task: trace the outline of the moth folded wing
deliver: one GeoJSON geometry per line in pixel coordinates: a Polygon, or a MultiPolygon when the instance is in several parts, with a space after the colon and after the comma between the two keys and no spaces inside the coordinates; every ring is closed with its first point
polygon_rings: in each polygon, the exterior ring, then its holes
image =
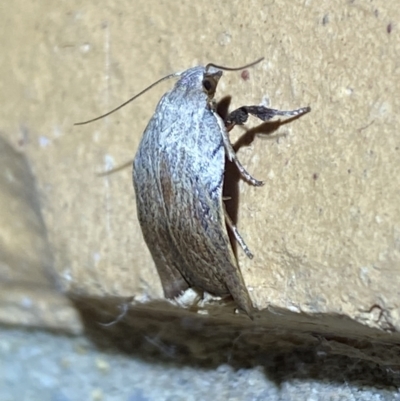
{"type": "Polygon", "coordinates": [[[149,162],[147,154],[139,149],[134,162],[133,176],[136,198],[137,212],[143,235],[157,269],[162,285],[165,297],[172,299],[178,296],[190,287],[178,269],[183,262],[181,257],[177,249],[174,245],[168,227],[168,221],[160,188],[155,180],[156,174],[154,163],[149,162]]]}
{"type": "MultiPolygon", "coordinates": [[[[204,291],[220,296],[231,295],[241,309],[251,316],[253,307],[229,239],[225,222],[222,194],[223,168],[218,177],[214,174],[211,178],[207,175],[202,177],[201,172],[194,175],[190,168],[183,168],[191,165],[191,161],[186,159],[185,163],[171,163],[166,155],[160,155],[160,181],[168,223],[169,231],[174,247],[179,255],[177,267],[183,276],[190,285],[204,291]]],[[[203,171],[208,171],[205,164],[203,171]]]]}

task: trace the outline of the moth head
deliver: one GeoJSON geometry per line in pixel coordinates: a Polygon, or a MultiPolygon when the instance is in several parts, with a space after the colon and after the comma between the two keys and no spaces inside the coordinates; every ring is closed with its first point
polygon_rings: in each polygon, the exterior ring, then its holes
{"type": "Polygon", "coordinates": [[[222,70],[229,71],[238,71],[252,66],[262,61],[263,59],[262,57],[254,62],[240,67],[230,67],[220,66],[213,63],[210,63],[206,65],[202,83],[203,90],[207,95],[209,100],[213,99],[218,83],[218,82],[222,75],[222,70]]]}
{"type": "Polygon", "coordinates": [[[211,99],[214,97],[218,82],[222,75],[222,71],[218,70],[212,71],[214,72],[209,71],[204,73],[202,84],[203,91],[207,94],[208,98],[211,99]]]}

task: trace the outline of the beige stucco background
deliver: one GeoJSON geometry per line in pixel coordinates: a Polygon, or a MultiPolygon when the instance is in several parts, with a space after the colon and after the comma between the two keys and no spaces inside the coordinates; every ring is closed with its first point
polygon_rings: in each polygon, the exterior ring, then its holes
{"type": "MultiPolygon", "coordinates": [[[[137,220],[130,168],[100,178],[97,174],[132,160],[144,129],[161,95],[173,84],[167,81],[109,118],[79,128],[72,124],[105,113],[165,74],[210,62],[237,67],[263,56],[266,60],[249,70],[250,80],[243,80],[239,72],[225,72],[216,96],[233,95],[233,106],[263,103],[282,110],[311,105],[310,114],[281,127],[269,138],[257,136],[251,145],[238,151],[242,163],[256,177],[266,182],[260,189],[240,183],[239,229],[256,258],[249,260],[239,251],[239,262],[254,303],[260,310],[285,312],[296,323],[295,315],[316,318],[328,318],[325,329],[334,331],[335,320],[344,318],[388,336],[400,330],[399,300],[400,268],[400,116],[400,51],[399,30],[400,10],[396,1],[218,1],[111,1],[98,3],[83,1],[26,3],[19,0],[2,5],[0,19],[2,53],[0,64],[1,88],[0,135],[14,150],[3,147],[2,162],[13,152],[31,169],[38,196],[37,204],[23,186],[14,192],[15,179],[3,179],[0,198],[9,192],[16,198],[26,197],[26,205],[17,212],[11,208],[12,201],[3,201],[0,243],[1,314],[3,322],[19,323],[17,311],[24,310],[20,323],[79,329],[79,318],[63,300],[63,292],[80,296],[117,297],[134,296],[137,303],[162,299],[162,289],[150,255],[144,243],[137,220]],[[34,291],[36,284],[29,281],[30,273],[37,278],[45,264],[48,273],[42,283],[49,291],[34,291]],[[33,261],[17,290],[10,285],[21,282],[19,256],[25,260],[29,254],[33,261]],[[23,216],[30,207],[43,224],[44,234],[32,227],[32,220],[23,216]],[[29,239],[39,235],[46,239],[40,246],[29,239]],[[43,243],[48,254],[43,257],[43,243]]],[[[233,140],[244,132],[237,128],[233,140]]],[[[251,119],[250,127],[258,123],[251,119]]]]}

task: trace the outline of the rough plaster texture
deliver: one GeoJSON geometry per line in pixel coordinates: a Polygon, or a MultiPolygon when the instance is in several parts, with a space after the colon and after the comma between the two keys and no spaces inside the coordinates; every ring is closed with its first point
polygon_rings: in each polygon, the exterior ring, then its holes
{"type": "MultiPolygon", "coordinates": [[[[250,70],[249,80],[242,79],[240,73],[224,73],[217,96],[233,95],[233,106],[263,102],[283,110],[310,105],[313,112],[277,130],[271,137],[257,136],[250,146],[239,150],[240,160],[255,177],[265,180],[266,186],[257,189],[240,182],[239,229],[256,258],[248,260],[239,252],[239,263],[256,307],[269,310],[259,316],[267,322],[270,314],[282,314],[289,330],[300,328],[304,316],[315,331],[337,333],[351,337],[354,322],[364,338],[397,343],[400,326],[399,305],[400,218],[399,189],[400,144],[398,112],[400,104],[399,31],[400,10],[395,1],[353,1],[295,2],[273,1],[235,2],[197,2],[111,1],[101,5],[81,1],[27,3],[19,1],[3,5],[1,20],[3,57],[0,65],[2,80],[0,120],[2,136],[27,156],[37,182],[41,208],[53,257],[53,270],[62,288],[86,303],[94,296],[113,297],[135,296],[138,301],[162,299],[161,285],[137,223],[130,169],[102,177],[95,175],[132,159],[142,133],[158,99],[173,83],[164,83],[113,116],[84,127],[73,127],[73,123],[103,114],[165,74],[210,61],[236,66],[266,56],[266,61],[250,70]]],[[[244,131],[237,130],[232,139],[237,139],[244,131]]]]}
{"type": "Polygon", "coordinates": [[[63,329],[72,332],[80,332],[82,328],[76,312],[71,306],[68,300],[57,289],[55,284],[51,250],[47,238],[46,231],[40,209],[40,204],[35,186],[35,181],[24,155],[15,151],[0,135],[0,186],[1,190],[0,205],[0,322],[11,324],[33,326],[51,329],[63,329]]]}

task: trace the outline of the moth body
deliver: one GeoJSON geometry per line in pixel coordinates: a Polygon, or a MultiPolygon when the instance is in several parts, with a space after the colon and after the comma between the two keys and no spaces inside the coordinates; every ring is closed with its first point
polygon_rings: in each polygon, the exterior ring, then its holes
{"type": "Polygon", "coordinates": [[[138,216],[144,237],[158,270],[166,297],[171,298],[175,297],[190,286],[219,296],[232,295],[239,307],[250,314],[252,306],[227,233],[222,196],[226,153],[221,129],[224,129],[224,122],[215,112],[212,100],[217,84],[222,72],[212,67],[207,69],[201,66],[192,68],[184,72],[173,88],[162,97],[144,133],[134,160],[133,169],[133,179],[135,190],[138,216]]]}
{"type": "Polygon", "coordinates": [[[100,116],[75,125],[88,124],[110,115],[135,99],[161,81],[174,77],[179,77],[174,87],[161,98],[152,117],[145,130],[133,163],[133,175],[138,217],[145,240],[156,266],[167,298],[174,298],[190,287],[196,288],[221,297],[231,295],[239,307],[252,317],[253,307],[229,239],[227,227],[248,257],[252,255],[225,209],[222,196],[226,158],[234,163],[241,177],[251,185],[258,186],[264,184],[250,175],[240,163],[229,139],[228,132],[236,125],[244,124],[251,114],[265,122],[276,116],[296,117],[309,112],[309,107],[286,111],[268,108],[264,106],[242,106],[222,119],[218,114],[213,99],[222,70],[242,70],[261,62],[263,58],[240,68],[230,68],[218,67],[213,64],[191,68],[181,73],[175,73],[162,78],[116,108],[100,116]]]}

